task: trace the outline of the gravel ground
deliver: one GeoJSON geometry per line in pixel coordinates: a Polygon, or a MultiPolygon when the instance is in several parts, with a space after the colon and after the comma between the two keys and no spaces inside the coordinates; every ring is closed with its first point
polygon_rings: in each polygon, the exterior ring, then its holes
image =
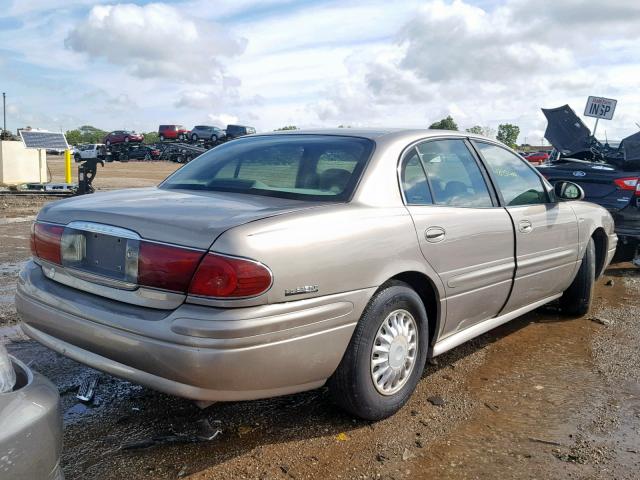
{"type": "MultiPolygon", "coordinates": [[[[52,380],[60,388],[65,422],[64,470],[67,478],[126,479],[333,478],[424,478],[483,479],[532,478],[640,479],[640,271],[625,263],[610,268],[598,283],[592,314],[583,318],[565,319],[551,306],[521,317],[442,356],[430,364],[408,405],[392,418],[375,423],[354,420],[333,406],[325,389],[274,399],[216,404],[202,411],[188,401],[164,395],[92,370],[52,352],[22,336],[13,304],[16,275],[28,255],[28,236],[31,222],[41,205],[52,198],[0,197],[0,341],[8,342],[10,351],[52,380]],[[98,379],[96,399],[87,406],[74,398],[81,381],[94,376],[98,379]]],[[[98,189],[153,185],[176,168],[172,163],[109,164],[99,172],[95,184],[98,189]]],[[[51,172],[60,173],[60,165],[53,161],[51,172]]]]}

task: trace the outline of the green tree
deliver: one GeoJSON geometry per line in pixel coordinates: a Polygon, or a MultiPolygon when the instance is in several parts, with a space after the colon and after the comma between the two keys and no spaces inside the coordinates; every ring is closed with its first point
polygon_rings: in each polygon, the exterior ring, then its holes
{"type": "Polygon", "coordinates": [[[67,131],[65,135],[67,140],[68,144],[72,145],[76,145],[82,142],[82,133],[77,129],[73,130],[71,130],[67,131]]]}
{"type": "Polygon", "coordinates": [[[494,138],[495,134],[495,130],[487,126],[484,126],[476,125],[474,126],[465,130],[469,133],[480,135],[491,138],[494,138]]]}
{"type": "Polygon", "coordinates": [[[82,143],[102,143],[107,133],[105,131],[89,125],[85,125],[73,130],[67,131],[65,135],[69,144],[76,145],[82,143]]]}
{"type": "Polygon", "coordinates": [[[441,119],[441,120],[430,125],[429,129],[452,130],[457,131],[458,127],[456,123],[450,115],[445,118],[441,119]]]}
{"type": "Polygon", "coordinates": [[[283,131],[294,130],[298,130],[298,127],[294,125],[288,125],[283,127],[275,129],[274,131],[283,131]]]}
{"type": "Polygon", "coordinates": [[[153,131],[151,132],[143,133],[144,137],[144,142],[145,144],[149,144],[158,143],[159,141],[159,135],[157,131],[153,131]]]}
{"type": "Polygon", "coordinates": [[[519,127],[515,125],[511,124],[500,124],[498,127],[498,132],[496,138],[499,141],[512,148],[517,148],[517,139],[519,135],[520,131],[519,127]]]}

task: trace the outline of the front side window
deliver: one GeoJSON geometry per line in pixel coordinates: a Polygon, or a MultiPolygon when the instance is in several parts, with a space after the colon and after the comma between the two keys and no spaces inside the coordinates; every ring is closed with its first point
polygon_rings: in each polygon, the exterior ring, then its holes
{"type": "Polygon", "coordinates": [[[162,183],[160,188],[236,192],[305,200],[345,201],[349,199],[373,150],[373,141],[363,138],[320,135],[276,135],[239,139],[222,145],[205,153],[179,170],[162,183]]]}
{"type": "Polygon", "coordinates": [[[481,208],[494,206],[483,176],[475,159],[462,139],[452,139],[450,140],[438,140],[425,142],[417,146],[417,153],[427,174],[432,196],[435,204],[462,207],[481,208]]]}
{"type": "Polygon", "coordinates": [[[549,203],[549,198],[540,178],[529,164],[504,148],[491,144],[480,142],[473,142],[484,159],[487,166],[490,170],[501,193],[506,206],[516,206],[549,203]]]}

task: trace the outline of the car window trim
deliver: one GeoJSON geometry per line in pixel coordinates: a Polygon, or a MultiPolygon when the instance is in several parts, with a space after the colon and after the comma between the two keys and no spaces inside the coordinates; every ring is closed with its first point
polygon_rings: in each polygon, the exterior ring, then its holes
{"type": "Polygon", "coordinates": [[[489,140],[481,139],[476,139],[470,138],[470,143],[481,161],[484,164],[499,197],[501,206],[505,208],[526,207],[536,205],[543,205],[556,204],[549,192],[545,184],[544,178],[541,173],[534,168],[529,162],[507,147],[497,142],[493,142],[489,140]],[[523,163],[536,174],[540,182],[542,188],[546,195],[547,201],[543,203],[537,203],[521,205],[507,205],[501,191],[498,187],[497,180],[486,160],[482,155],[480,149],[476,147],[475,143],[482,143],[501,148],[502,149],[510,153],[523,163]]]}
{"type": "MultiPolygon", "coordinates": [[[[413,141],[403,149],[399,157],[397,169],[397,178],[404,206],[433,207],[464,208],[478,209],[501,208],[502,206],[494,184],[485,169],[485,167],[482,163],[474,148],[470,148],[468,143],[470,137],[462,135],[446,135],[442,136],[437,136],[418,139],[413,141]],[[401,173],[402,163],[407,153],[413,148],[417,148],[417,146],[428,142],[438,141],[440,140],[462,140],[474,160],[478,166],[486,186],[492,205],[485,207],[461,206],[454,206],[435,203],[431,183],[427,174],[427,180],[432,200],[431,204],[420,205],[408,204],[404,195],[401,173]]],[[[421,164],[423,164],[421,156],[418,154],[421,164]]],[[[426,172],[424,165],[422,165],[423,170],[426,172]]]]}

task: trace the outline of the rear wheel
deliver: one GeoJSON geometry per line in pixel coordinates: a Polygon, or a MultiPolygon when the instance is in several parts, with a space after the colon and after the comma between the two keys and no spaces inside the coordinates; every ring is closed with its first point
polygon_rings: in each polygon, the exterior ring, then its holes
{"type": "Polygon", "coordinates": [[[595,279],[595,262],[596,258],[594,241],[592,237],[589,241],[578,272],[573,282],[560,298],[560,304],[561,310],[564,314],[572,316],[581,316],[587,314],[591,304],[595,279]]]}
{"type": "Polygon", "coordinates": [[[198,140],[198,136],[197,134],[193,134],[191,138],[192,138],[192,141],[196,141],[198,140]]]}
{"type": "Polygon", "coordinates": [[[391,416],[405,404],[414,390],[422,374],[425,365],[428,342],[428,324],[426,312],[418,293],[402,282],[394,282],[374,295],[359,321],[343,359],[329,382],[330,389],[336,403],[353,415],[369,420],[378,420],[391,416]]]}

